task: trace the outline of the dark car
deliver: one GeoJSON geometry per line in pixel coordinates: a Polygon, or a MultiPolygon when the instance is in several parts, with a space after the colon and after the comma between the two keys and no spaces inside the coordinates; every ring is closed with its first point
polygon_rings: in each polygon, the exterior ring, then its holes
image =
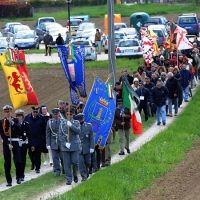
{"type": "Polygon", "coordinates": [[[59,28],[59,29],[63,28],[62,25],[58,24],[60,23],[52,22],[47,22],[39,24],[38,28],[37,26],[35,30],[37,37],[38,35],[39,41],[40,43],[44,38],[45,34],[46,36],[46,31],[48,31],[50,29],[55,28],[59,28]]]}
{"type": "Polygon", "coordinates": [[[157,24],[161,24],[165,25],[168,20],[167,20],[165,16],[152,16],[154,17],[150,17],[148,21],[153,21],[159,23],[157,24]]]}
{"type": "Polygon", "coordinates": [[[182,15],[178,17],[177,25],[183,28],[187,31],[189,35],[196,35],[198,38],[200,29],[199,22],[199,21],[197,17],[196,13],[188,13],[186,14],[182,14],[182,15]]]}

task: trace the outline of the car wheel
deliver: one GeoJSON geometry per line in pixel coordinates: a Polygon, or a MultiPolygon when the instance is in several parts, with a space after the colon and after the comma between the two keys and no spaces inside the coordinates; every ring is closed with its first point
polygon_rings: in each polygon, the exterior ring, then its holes
{"type": "Polygon", "coordinates": [[[108,50],[104,50],[104,53],[107,54],[108,54],[108,50]]]}

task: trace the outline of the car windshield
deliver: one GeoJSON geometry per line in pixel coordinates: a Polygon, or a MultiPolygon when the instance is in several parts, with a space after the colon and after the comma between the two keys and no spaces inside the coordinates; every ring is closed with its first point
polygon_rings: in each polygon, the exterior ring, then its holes
{"type": "Polygon", "coordinates": [[[115,33],[115,39],[123,39],[124,35],[123,33],[115,33]]]}
{"type": "Polygon", "coordinates": [[[54,28],[61,28],[63,27],[59,24],[58,24],[54,23],[56,24],[51,24],[47,25],[46,30],[48,30],[54,28]]]}
{"type": "Polygon", "coordinates": [[[126,35],[133,35],[137,34],[136,30],[130,30],[132,31],[129,30],[124,32],[126,32],[126,35]]]}
{"type": "Polygon", "coordinates": [[[70,21],[70,26],[80,26],[78,25],[82,22],[80,21],[70,21]]]}
{"type": "Polygon", "coordinates": [[[159,25],[159,18],[151,18],[148,20],[155,22],[157,22],[159,25]]]}
{"type": "Polygon", "coordinates": [[[119,47],[130,47],[139,46],[138,42],[134,40],[126,40],[128,41],[123,41],[119,42],[119,47]]]}
{"type": "Polygon", "coordinates": [[[88,41],[76,41],[71,43],[75,46],[79,46],[82,45],[89,46],[90,45],[88,41]]]}
{"type": "Polygon", "coordinates": [[[120,25],[114,25],[114,30],[118,30],[122,28],[126,28],[127,27],[123,24],[118,24],[120,25]]]}
{"type": "Polygon", "coordinates": [[[80,25],[78,30],[92,29],[96,28],[94,26],[94,24],[83,24],[81,25],[80,25]]]}
{"type": "Polygon", "coordinates": [[[46,18],[44,19],[40,19],[39,23],[42,24],[40,23],[50,22],[54,22],[56,21],[52,18],[46,18]]]}
{"type": "Polygon", "coordinates": [[[18,32],[16,35],[16,39],[27,39],[34,38],[34,33],[32,32],[18,32]]]}
{"type": "Polygon", "coordinates": [[[19,32],[18,31],[31,30],[29,29],[31,28],[27,27],[23,26],[25,27],[16,27],[14,30],[15,33],[19,32]]]}
{"type": "Polygon", "coordinates": [[[179,21],[180,24],[192,24],[196,23],[196,18],[194,17],[181,17],[179,21]]]}
{"type": "Polygon", "coordinates": [[[153,30],[154,33],[159,37],[163,37],[164,36],[162,31],[160,30],[153,30]]]}

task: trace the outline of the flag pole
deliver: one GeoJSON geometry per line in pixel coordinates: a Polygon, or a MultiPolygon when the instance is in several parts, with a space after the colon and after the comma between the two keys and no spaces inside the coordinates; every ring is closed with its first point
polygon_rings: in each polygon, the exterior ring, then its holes
{"type": "MultiPolygon", "coordinates": [[[[68,111],[68,113],[67,120],[70,121],[70,98],[69,98],[68,111]]],[[[68,143],[70,143],[70,127],[68,125],[68,143]]],[[[70,96],[70,95],[69,94],[69,96],[70,96]]]]}

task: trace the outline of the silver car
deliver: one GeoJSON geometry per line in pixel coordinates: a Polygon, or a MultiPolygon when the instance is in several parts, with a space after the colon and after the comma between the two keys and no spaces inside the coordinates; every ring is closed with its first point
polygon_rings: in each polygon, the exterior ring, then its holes
{"type": "Polygon", "coordinates": [[[31,30],[29,26],[25,25],[14,25],[16,26],[12,26],[10,30],[10,32],[8,32],[7,36],[10,37],[14,37],[18,31],[27,31],[31,30]]]}
{"type": "Polygon", "coordinates": [[[3,36],[5,37],[9,36],[8,35],[7,36],[8,32],[10,32],[11,27],[13,27],[15,25],[23,25],[21,23],[17,22],[9,22],[11,23],[7,23],[3,26],[1,31],[3,36]]]}
{"type": "Polygon", "coordinates": [[[95,24],[90,22],[84,22],[80,24],[76,33],[76,37],[82,37],[82,32],[87,29],[95,29],[95,24]]]}

